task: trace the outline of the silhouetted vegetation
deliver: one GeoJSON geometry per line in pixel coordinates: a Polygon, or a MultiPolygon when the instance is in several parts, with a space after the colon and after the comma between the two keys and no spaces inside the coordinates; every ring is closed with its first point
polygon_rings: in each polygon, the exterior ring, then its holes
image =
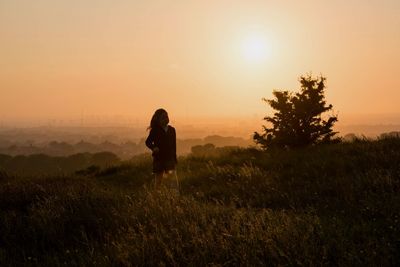
{"type": "Polygon", "coordinates": [[[307,145],[331,141],[333,137],[336,133],[331,129],[337,120],[337,116],[330,116],[326,119],[322,118],[322,114],[328,111],[332,110],[333,106],[326,104],[324,92],[326,78],[322,77],[314,78],[310,75],[300,77],[300,81],[301,87],[300,92],[294,93],[287,91],[273,91],[274,99],[262,99],[266,102],[276,111],[273,116],[267,116],[263,119],[272,126],[263,126],[264,131],[262,134],[255,132],[254,137],[255,142],[264,148],[273,147],[283,148],[286,147],[291,148],[302,147],[307,145]]]}
{"type": "Polygon", "coordinates": [[[43,175],[66,175],[71,174],[78,170],[85,169],[91,166],[106,167],[121,163],[121,160],[114,154],[110,152],[100,152],[95,154],[87,153],[80,153],[65,157],[53,157],[43,154],[35,154],[27,156],[19,155],[14,157],[0,154],[0,169],[12,175],[26,176],[43,175]]]}
{"type": "Polygon", "coordinates": [[[395,138],[400,138],[400,132],[398,131],[393,131],[386,133],[382,133],[379,137],[380,139],[395,138]]]}
{"type": "Polygon", "coordinates": [[[178,197],[167,190],[152,192],[151,155],[137,156],[130,161],[107,167],[91,167],[74,176],[38,176],[27,179],[0,172],[0,262],[2,266],[181,266],[302,266],[398,266],[400,262],[400,163],[400,139],[392,137],[373,141],[359,139],[354,142],[314,146],[288,151],[276,150],[266,151],[238,148],[216,148],[209,145],[195,149],[193,154],[179,159],[178,174],[181,179],[181,193],[178,197]]]}

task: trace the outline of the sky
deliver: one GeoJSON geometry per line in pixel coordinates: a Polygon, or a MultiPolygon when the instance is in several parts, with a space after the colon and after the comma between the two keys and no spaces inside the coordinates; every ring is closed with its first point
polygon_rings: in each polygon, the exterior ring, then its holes
{"type": "Polygon", "coordinates": [[[176,121],[197,118],[260,118],[272,111],[260,100],[264,97],[271,98],[273,90],[297,90],[299,86],[298,77],[305,74],[322,75],[327,78],[326,100],[334,106],[334,112],[346,120],[362,115],[374,114],[374,119],[400,113],[400,0],[274,1],[218,1],[112,0],[0,0],[0,121],[24,120],[71,119],[86,116],[125,116],[148,121],[156,108],[164,107],[176,121]]]}

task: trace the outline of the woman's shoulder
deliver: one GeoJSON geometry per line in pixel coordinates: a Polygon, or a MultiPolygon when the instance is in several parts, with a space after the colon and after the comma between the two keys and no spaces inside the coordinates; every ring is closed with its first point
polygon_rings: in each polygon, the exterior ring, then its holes
{"type": "Polygon", "coordinates": [[[150,129],[150,133],[148,134],[158,135],[161,131],[162,129],[159,127],[153,127],[150,129]]]}
{"type": "Polygon", "coordinates": [[[174,127],[170,125],[168,125],[168,131],[173,132],[175,133],[176,131],[174,127]]]}

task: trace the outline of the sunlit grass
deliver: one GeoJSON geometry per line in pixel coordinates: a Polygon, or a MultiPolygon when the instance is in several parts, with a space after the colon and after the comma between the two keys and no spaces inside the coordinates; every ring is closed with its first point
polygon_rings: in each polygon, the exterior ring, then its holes
{"type": "Polygon", "coordinates": [[[74,176],[20,178],[1,173],[0,185],[0,266],[24,265],[29,266],[186,266],[228,265],[235,266],[296,265],[375,265],[386,266],[400,264],[400,231],[399,227],[400,205],[400,139],[388,139],[312,147],[304,150],[263,152],[252,149],[221,149],[209,151],[209,154],[193,155],[180,159],[178,174],[181,179],[181,191],[179,196],[166,189],[153,191],[150,158],[143,156],[118,166],[104,169],[93,169],[74,176]]]}

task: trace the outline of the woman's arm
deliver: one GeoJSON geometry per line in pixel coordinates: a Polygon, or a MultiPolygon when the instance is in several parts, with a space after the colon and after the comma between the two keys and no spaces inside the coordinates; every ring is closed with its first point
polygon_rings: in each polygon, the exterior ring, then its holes
{"type": "Polygon", "coordinates": [[[173,150],[175,158],[175,163],[177,163],[177,159],[176,146],[176,131],[174,127],[173,135],[174,139],[173,137],[173,150]]]}
{"type": "Polygon", "coordinates": [[[152,150],[157,146],[154,143],[155,136],[155,132],[154,129],[151,129],[149,134],[145,142],[146,146],[150,149],[152,150]]]}

